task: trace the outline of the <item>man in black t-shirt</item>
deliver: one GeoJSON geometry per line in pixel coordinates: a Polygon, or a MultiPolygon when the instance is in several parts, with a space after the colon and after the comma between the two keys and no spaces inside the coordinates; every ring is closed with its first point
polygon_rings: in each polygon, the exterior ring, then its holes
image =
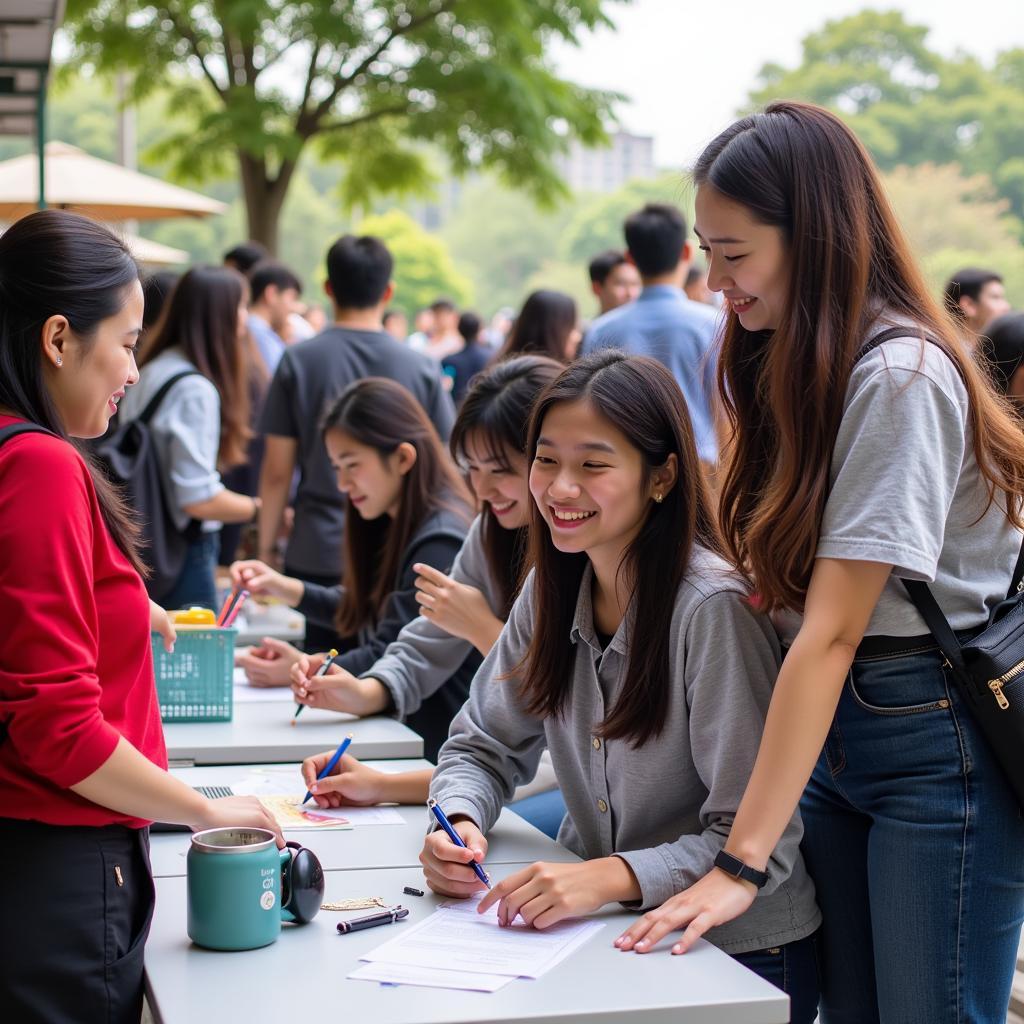
{"type": "MultiPolygon", "coordinates": [[[[334,306],[334,323],[319,334],[286,350],[272,381],[259,426],[267,439],[260,482],[259,557],[273,565],[275,540],[279,534],[294,471],[299,470],[294,523],[285,552],[284,570],[287,575],[325,585],[337,584],[342,572],[343,502],[321,437],[320,424],[326,409],[350,383],[369,376],[389,377],[406,387],[421,404],[444,441],[449,438],[455,411],[436,362],[396,341],[382,329],[382,314],[393,294],[393,258],[379,238],[346,236],[336,241],[327,254],[328,280],[324,287],[334,306]]],[[[335,638],[327,632],[307,627],[306,649],[325,650],[335,638]]]]}

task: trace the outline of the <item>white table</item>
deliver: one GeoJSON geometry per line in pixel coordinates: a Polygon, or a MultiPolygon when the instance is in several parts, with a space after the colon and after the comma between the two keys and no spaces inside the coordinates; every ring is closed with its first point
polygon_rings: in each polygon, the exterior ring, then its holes
{"type": "Polygon", "coordinates": [[[265,636],[287,641],[300,647],[305,635],[305,617],[295,610],[281,604],[261,605],[255,602],[246,602],[234,623],[238,631],[235,642],[237,647],[260,643],[265,636]]]}
{"type": "MultiPolygon", "coordinates": [[[[156,1024],[193,1024],[204,1021],[282,1022],[367,1021],[376,1024],[462,1024],[466,1022],[500,1022],[504,1024],[566,1024],[572,1022],[651,1024],[779,1024],[789,1020],[788,997],[704,941],[683,957],[671,957],[667,939],[654,953],[642,955],[617,951],[611,942],[636,916],[612,905],[598,915],[607,926],[539,980],[515,980],[495,995],[407,986],[384,987],[372,982],[346,980],[361,954],[392,938],[399,924],[339,936],[334,925],[345,916],[323,911],[308,926],[286,926],[275,945],[240,953],[210,952],[191,945],[186,933],[186,879],[158,878],[156,912],[146,951],[147,995],[156,1024]]],[[[411,877],[409,870],[327,871],[326,899],[376,895],[410,908],[409,923],[420,920],[433,911],[440,900],[431,893],[422,898],[401,894],[411,877]]],[[[495,865],[491,875],[499,879],[525,865],[495,865]]]]}
{"type": "MultiPolygon", "coordinates": [[[[403,825],[357,826],[350,830],[285,830],[286,839],[298,841],[315,853],[325,870],[382,868],[411,868],[419,878],[419,857],[428,821],[426,806],[407,805],[395,808],[405,820],[403,825]]],[[[505,808],[489,835],[487,865],[539,860],[570,863],[578,858],[511,811],[505,808]]],[[[151,860],[154,877],[180,876],[186,874],[186,857],[190,843],[190,833],[154,833],[151,837],[151,860]]],[[[210,766],[171,770],[175,776],[190,785],[228,785],[244,777],[253,766],[210,766]]],[[[372,766],[384,771],[406,771],[432,767],[428,761],[418,759],[375,762],[372,766]]],[[[298,765],[294,765],[296,780],[300,778],[298,765]]]]}
{"type": "Polygon", "coordinates": [[[294,706],[290,701],[267,703],[236,703],[231,722],[163,723],[169,760],[180,765],[266,764],[300,761],[311,754],[336,747],[347,733],[354,733],[352,753],[361,759],[417,758],[423,756],[422,738],[403,724],[392,718],[378,716],[362,719],[336,712],[307,708],[292,726],[294,706]]]}

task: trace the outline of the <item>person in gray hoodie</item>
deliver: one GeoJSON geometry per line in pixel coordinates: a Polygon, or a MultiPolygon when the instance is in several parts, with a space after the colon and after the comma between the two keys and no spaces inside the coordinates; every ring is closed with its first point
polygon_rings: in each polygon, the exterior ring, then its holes
{"type": "MultiPolygon", "coordinates": [[[[543,928],[617,900],[639,910],[656,906],[718,865],[728,871],[723,848],[753,764],[779,664],[779,646],[771,623],[752,606],[747,589],[723,559],[682,394],[670,373],[656,361],[612,351],[598,353],[573,364],[544,392],[532,414],[527,447],[534,503],[531,536],[532,569],[500,637],[474,679],[469,696],[440,752],[430,790],[468,847],[456,847],[442,830],[428,833],[421,856],[427,882],[437,893],[466,898],[482,888],[469,862],[484,860],[487,832],[517,785],[531,777],[547,746],[568,809],[558,839],[584,861],[571,864],[534,863],[497,884],[478,905],[482,914],[497,905],[498,919],[543,928]]],[[[742,917],[708,933],[708,939],[790,994],[793,1022],[811,1022],[816,1015],[817,985],[812,939],[821,919],[799,849],[803,827],[794,813],[767,867],[752,906],[742,917]]]]}

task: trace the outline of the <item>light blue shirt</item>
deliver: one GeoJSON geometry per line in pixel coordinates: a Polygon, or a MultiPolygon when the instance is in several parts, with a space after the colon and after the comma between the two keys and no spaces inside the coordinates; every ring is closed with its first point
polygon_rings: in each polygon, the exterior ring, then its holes
{"type": "Polygon", "coordinates": [[[256,344],[270,376],[273,377],[286,347],[286,343],[267,322],[257,315],[250,313],[248,320],[248,328],[256,344]]]}
{"type": "Polygon", "coordinates": [[[689,300],[681,290],[671,285],[653,285],[644,288],[636,301],[603,314],[593,322],[583,342],[582,351],[587,354],[606,348],[618,348],[629,354],[647,356],[658,360],[672,372],[683,393],[693,426],[698,454],[703,461],[713,464],[717,463],[718,449],[713,408],[716,362],[713,347],[720,324],[720,313],[712,307],[689,300]]]}

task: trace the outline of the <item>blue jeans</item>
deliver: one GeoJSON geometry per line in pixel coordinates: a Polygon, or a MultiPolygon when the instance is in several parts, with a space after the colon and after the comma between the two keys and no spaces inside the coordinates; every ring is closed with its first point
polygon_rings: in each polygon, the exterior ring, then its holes
{"type": "Polygon", "coordinates": [[[172,590],[162,600],[163,606],[170,610],[202,605],[216,611],[215,571],[219,549],[219,531],[202,533],[198,539],[189,545],[181,572],[172,590]]]}
{"type": "Polygon", "coordinates": [[[565,803],[560,790],[556,789],[529,796],[510,804],[509,808],[552,839],[556,839],[561,823],[567,812],[565,803]]]}
{"type": "Polygon", "coordinates": [[[817,1016],[819,996],[819,978],[815,935],[777,947],[758,950],[742,954],[734,954],[733,958],[764,979],[790,996],[790,1024],[812,1024],[817,1016]]]}
{"type": "Polygon", "coordinates": [[[800,805],[805,828],[803,851],[824,917],[821,932],[821,1024],[952,1024],[1005,1022],[1024,909],[1024,820],[1012,794],[936,651],[856,661],[848,675],[828,738],[800,805]]]}

